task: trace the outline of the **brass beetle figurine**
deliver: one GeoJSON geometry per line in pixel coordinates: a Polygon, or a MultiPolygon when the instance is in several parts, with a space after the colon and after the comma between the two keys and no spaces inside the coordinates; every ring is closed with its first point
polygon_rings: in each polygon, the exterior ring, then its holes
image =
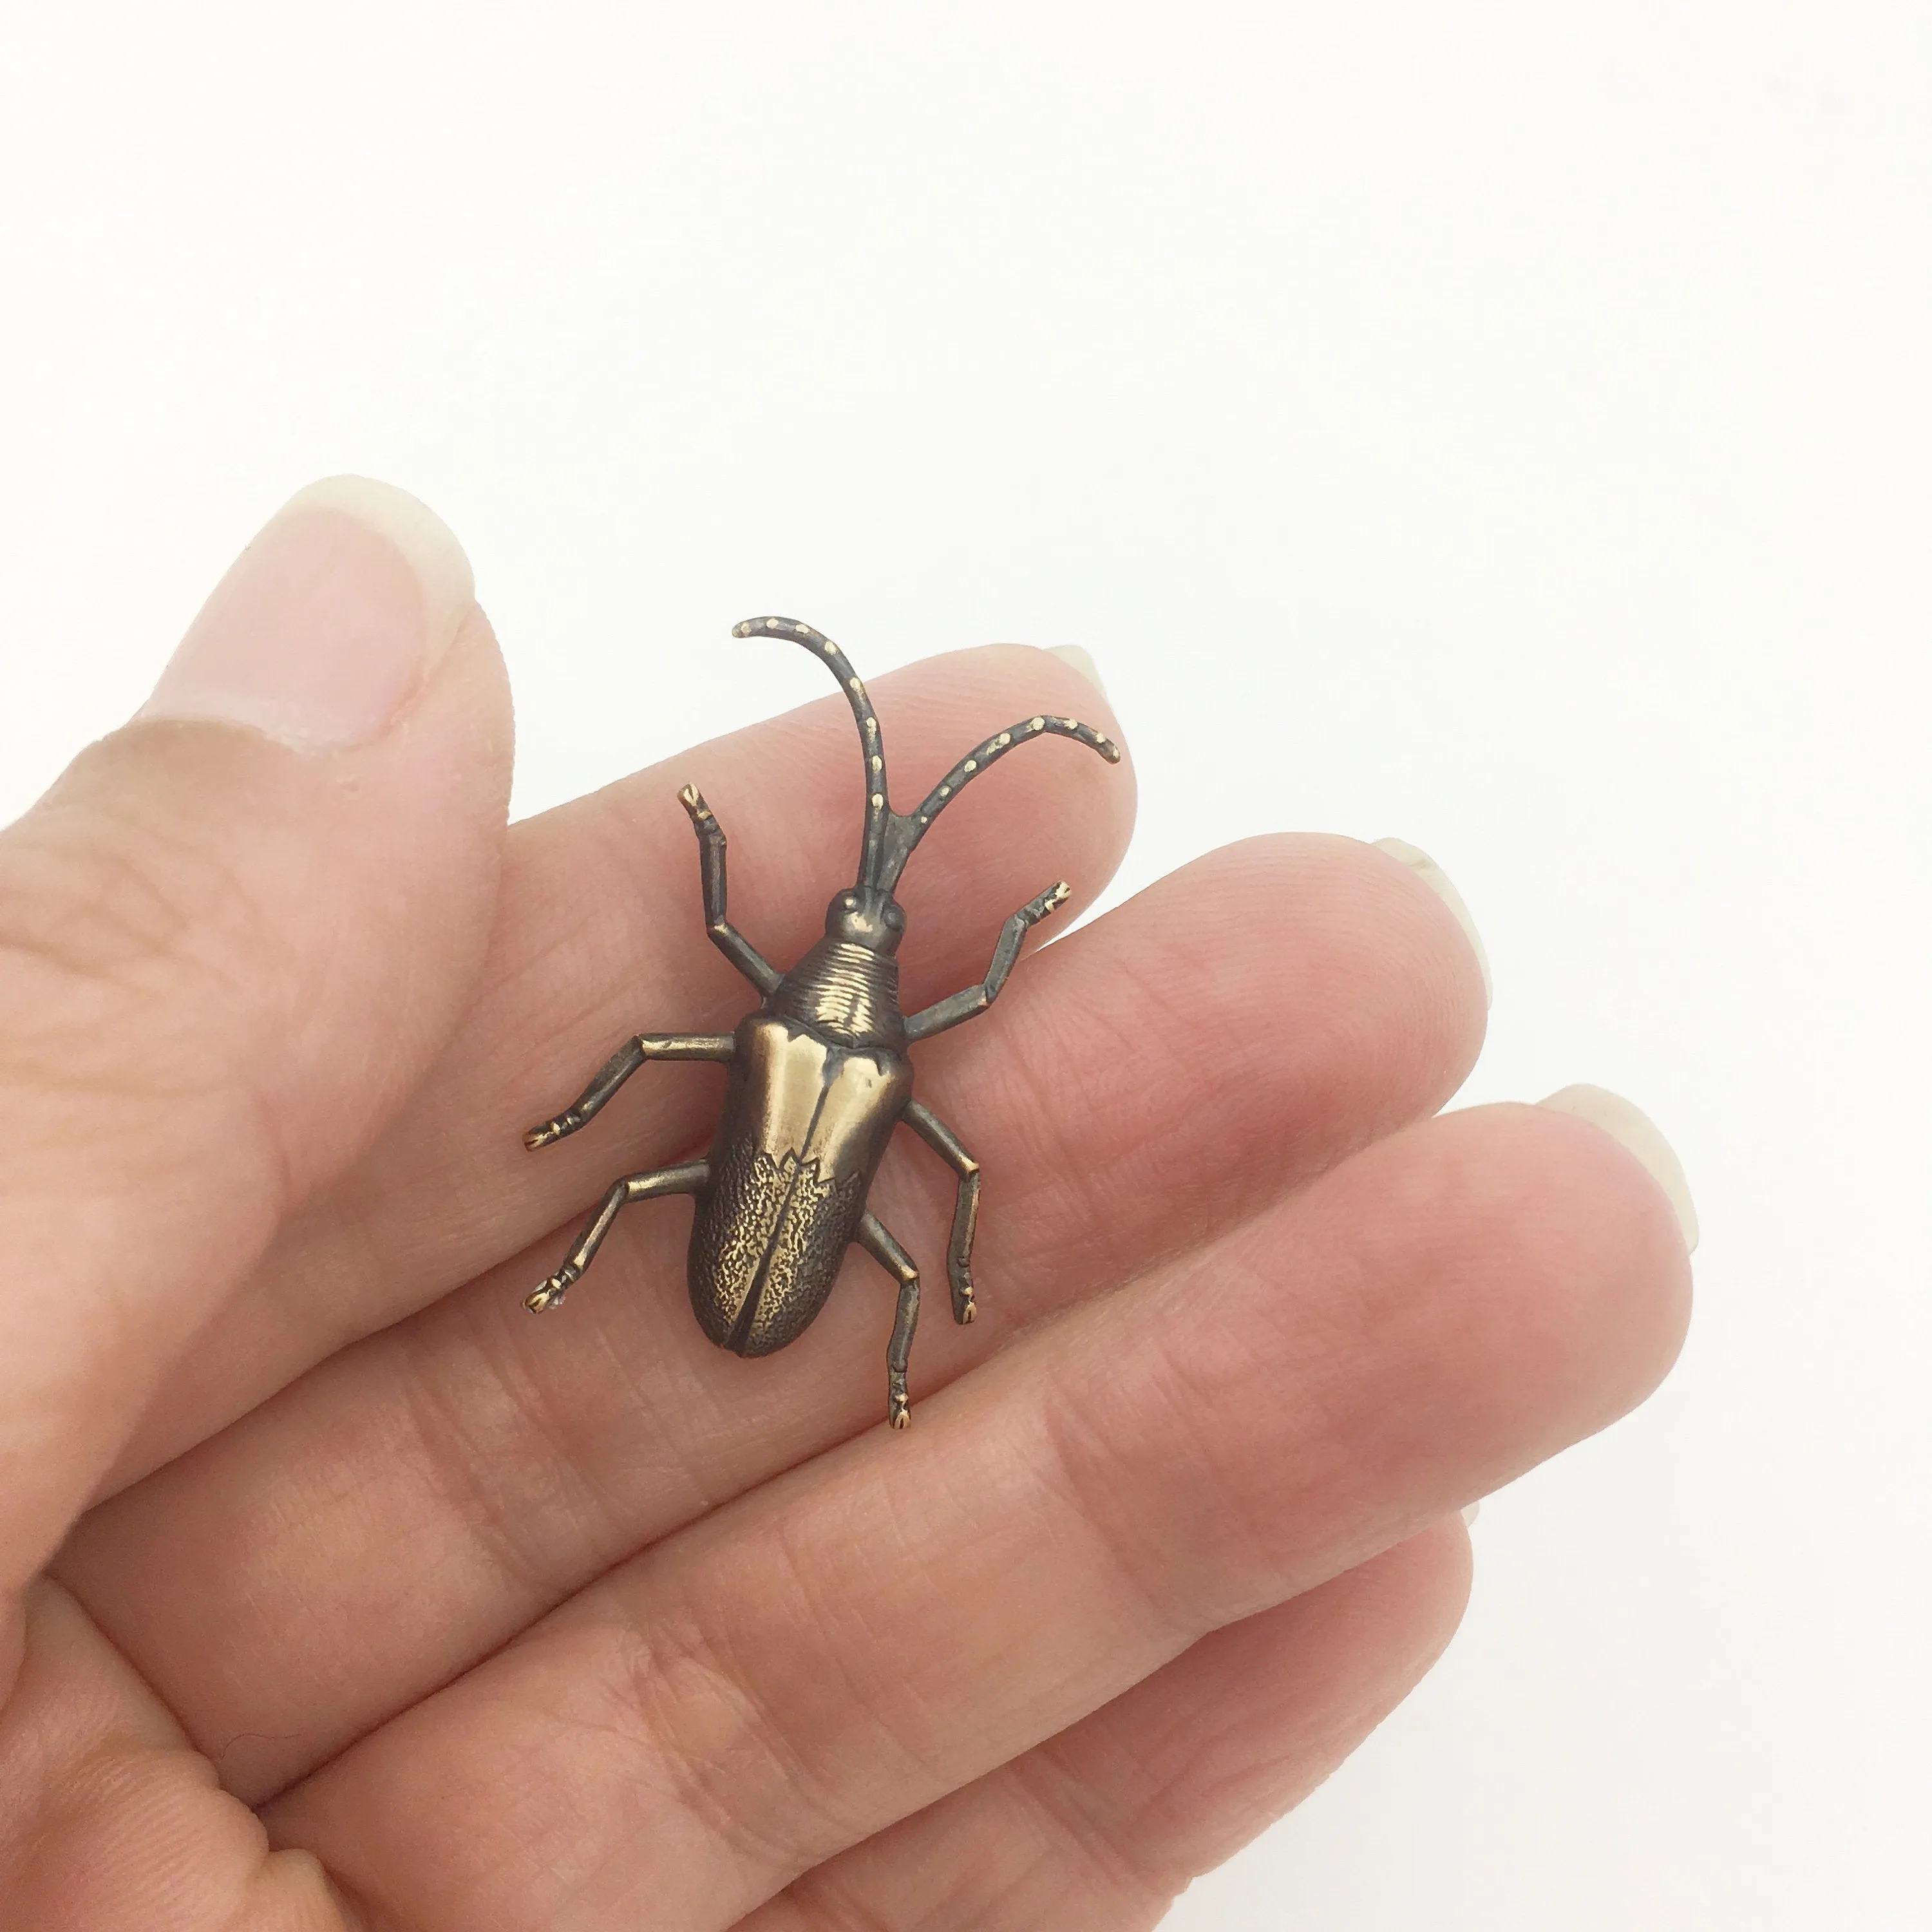
{"type": "Polygon", "coordinates": [[[973,777],[1016,746],[1050,734],[1075,738],[1117,763],[1119,748],[1083,722],[1040,714],[1021,721],[974,748],[910,815],[890,808],[880,728],[862,683],[838,646],[803,622],[769,616],[738,624],[733,634],[790,639],[819,654],[836,672],[859,724],[868,798],[858,878],[828,906],[825,934],[788,974],[778,973],[728,920],[724,834],[694,788],[680,792],[700,842],[706,924],[710,938],[760,992],[764,1003],[729,1035],[642,1034],[625,1042],[567,1112],[524,1136],[532,1150],[578,1130],[646,1060],[715,1060],[729,1065],[725,1103],[706,1159],[615,1181],[561,1268],[526,1300],[532,1312],[555,1307],[587,1268],[626,1204],[687,1192],[697,1197],[686,1269],[693,1312],[710,1340],[744,1357],[769,1354],[794,1340],[819,1313],[849,1244],[856,1240],[899,1283],[896,1317],[887,1352],[890,1424],[908,1426],[907,1368],[919,1310],[919,1272],[905,1250],[867,1208],[868,1192],[894,1127],[903,1120],[949,1164],[959,1182],[947,1262],[955,1321],[969,1324],[976,1313],[970,1262],[980,1187],[979,1167],[952,1130],[913,1098],[908,1046],[979,1015],[998,997],[1030,928],[1065,902],[1070,887],[1060,881],[1014,914],[1005,924],[984,981],[908,1017],[900,1011],[897,952],[905,921],[892,890],[929,824],[973,777]]]}

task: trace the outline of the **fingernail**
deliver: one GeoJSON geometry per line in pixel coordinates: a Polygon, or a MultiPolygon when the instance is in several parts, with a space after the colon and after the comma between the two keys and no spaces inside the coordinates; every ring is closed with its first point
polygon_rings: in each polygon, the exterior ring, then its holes
{"type": "Polygon", "coordinates": [[[1075,668],[1105,696],[1106,689],[1091,655],[1083,647],[1071,645],[1048,647],[1051,652],[1075,668]]]}
{"type": "Polygon", "coordinates": [[[1375,846],[1408,866],[1443,901],[1462,928],[1476,954],[1485,990],[1486,1004],[1492,1004],[1492,978],[1486,950],[1460,893],[1442,868],[1425,851],[1399,838],[1385,838],[1374,841],[1375,846]]]}
{"type": "Polygon", "coordinates": [[[1699,1221],[1682,1166],[1673,1149],[1649,1118],[1632,1102],[1603,1088],[1586,1084],[1568,1086],[1538,1103],[1541,1106],[1589,1121],[1606,1132],[1636,1158],[1662,1188],[1675,1212],[1688,1250],[1694,1252],[1699,1240],[1699,1221]]]}
{"type": "Polygon", "coordinates": [[[140,714],[143,719],[209,719],[246,725],[304,750],[332,750],[370,742],[387,728],[446,650],[475,602],[468,560],[452,533],[425,506],[400,490],[366,478],[344,476],[312,484],[286,502],[241,554],[194,620],[140,714]]]}
{"type": "Polygon", "coordinates": [[[1466,1507],[1460,1512],[1462,1520],[1466,1527],[1473,1526],[1480,1513],[1481,1504],[1479,1499],[1466,1507]]]}

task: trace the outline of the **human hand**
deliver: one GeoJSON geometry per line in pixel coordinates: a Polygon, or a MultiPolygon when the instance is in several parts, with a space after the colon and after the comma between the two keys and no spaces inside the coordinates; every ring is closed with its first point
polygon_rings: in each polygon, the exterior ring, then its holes
{"type": "MultiPolygon", "coordinates": [[[[914,1357],[914,1428],[879,1425],[890,1288],[862,1254],[798,1344],[754,1363],[712,1348],[686,1306],[682,1207],[632,1209],[565,1310],[533,1321],[522,1304],[603,1184],[699,1144],[718,1096],[707,1068],[650,1066],[583,1132],[530,1159],[522,1132],[640,1028],[728,1028],[749,996],[705,940],[680,784],[697,779],[731,824],[734,915],[775,961],[802,950],[856,837],[848,715],[835,696],[503,832],[511,734],[502,670],[454,542],[417,506],[375,485],[337,484],[298,497],[224,580],[142,719],[88,752],[0,844],[0,1219],[11,1264],[0,1315],[7,1500],[0,1515],[0,1922],[40,1932],[503,1932],[1137,1926],[1324,1776],[1427,1668],[1460,1613],[1468,1551],[1456,1510],[1639,1401],[1668,1366],[1686,1313],[1685,1243],[1658,1182],[1608,1135],[1559,1111],[1500,1106],[1432,1119],[1475,1056],[1485,1008],[1477,958],[1442,901],[1394,858],[1337,838],[1268,837],[1210,854],[1030,960],[987,1016],[918,1052],[920,1092],[958,1126],[986,1173],[974,1326],[928,1321],[914,1357]]],[[[908,1008],[967,982],[1011,908],[1062,872],[1090,896],[1119,859],[1132,808],[1126,776],[1072,748],[1029,752],[938,826],[906,877],[908,1008]]],[[[1093,712],[1093,690],[1052,656],[1003,647],[921,663],[874,686],[898,771],[936,772],[985,730],[1043,704],[1093,712]]],[[[904,1136],[874,1202],[938,1279],[952,1178],[904,1136]]]]}

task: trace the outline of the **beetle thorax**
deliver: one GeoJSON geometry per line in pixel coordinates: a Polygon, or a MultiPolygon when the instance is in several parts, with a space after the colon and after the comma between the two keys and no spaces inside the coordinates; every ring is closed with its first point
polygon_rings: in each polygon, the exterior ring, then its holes
{"type": "Polygon", "coordinates": [[[812,946],[776,988],[766,1003],[768,1011],[800,1022],[844,1046],[900,1047],[904,1044],[904,1028],[899,1004],[898,962],[889,955],[830,934],[812,946]]]}
{"type": "Polygon", "coordinates": [[[808,1025],[821,1035],[844,1045],[901,1046],[905,1040],[898,996],[898,970],[894,955],[904,932],[904,914],[888,890],[861,883],[847,887],[830,901],[825,918],[825,937],[808,951],[775,990],[767,1002],[768,1010],[808,1025]]]}

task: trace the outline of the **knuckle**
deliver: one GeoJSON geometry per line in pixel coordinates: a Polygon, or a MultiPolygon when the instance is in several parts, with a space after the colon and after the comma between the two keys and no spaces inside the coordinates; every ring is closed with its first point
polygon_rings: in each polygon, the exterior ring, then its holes
{"type": "Polygon", "coordinates": [[[1223,1580],[1230,1573],[1264,1574],[1269,1567],[1251,1519],[1238,1465],[1213,1438],[1214,1404],[1151,1361],[1154,1373],[1136,1378],[1132,1391],[1107,1391],[1095,1400],[1076,1387],[1040,1412],[1042,1495],[1052,1498],[1068,1537],[1085,1545],[1096,1582],[1168,1652],[1178,1654],[1218,1622],[1223,1580]],[[1148,1444],[1156,1442],[1186,1446],[1172,1480],[1158,1468],[1148,1444]]]}
{"type": "Polygon", "coordinates": [[[1084,1880],[1083,1895],[1111,1898],[1124,1918],[1168,1907],[1195,1876],[1183,1862],[1172,1857],[1161,1832],[1145,1828],[1149,1821],[1130,1812],[1125,1816],[1091,1793],[1078,1777],[1068,1775],[1052,1744],[1014,1762],[1014,1786],[1023,1804],[1032,1810],[1059,1856],[1054,1860],[1084,1880]]]}
{"type": "Polygon", "coordinates": [[[7,1052],[16,1064],[54,1065],[64,1079],[140,1043],[139,1064],[202,1087],[230,1070],[219,1042],[234,1038],[236,1016],[261,1002],[246,962],[273,959],[259,929],[260,914],[251,893],[214,854],[157,820],[94,804],[32,814],[0,842],[0,970],[9,981],[7,1052]],[[166,1030],[153,1027],[152,1015],[166,1005],[166,1030]]]}
{"type": "Polygon", "coordinates": [[[788,1877],[814,1862],[824,1835],[836,1840],[856,1835],[858,1826],[838,1816],[803,1757],[790,1748],[783,1727],[753,1695],[744,1673],[731,1669],[693,1618],[666,1617],[632,1630],[623,1700],[641,1727],[650,1759],[680,1807],[714,1838],[738,1855],[788,1877]],[[787,1790],[793,1802],[765,1808],[756,1798],[776,1787],[787,1790]]]}

